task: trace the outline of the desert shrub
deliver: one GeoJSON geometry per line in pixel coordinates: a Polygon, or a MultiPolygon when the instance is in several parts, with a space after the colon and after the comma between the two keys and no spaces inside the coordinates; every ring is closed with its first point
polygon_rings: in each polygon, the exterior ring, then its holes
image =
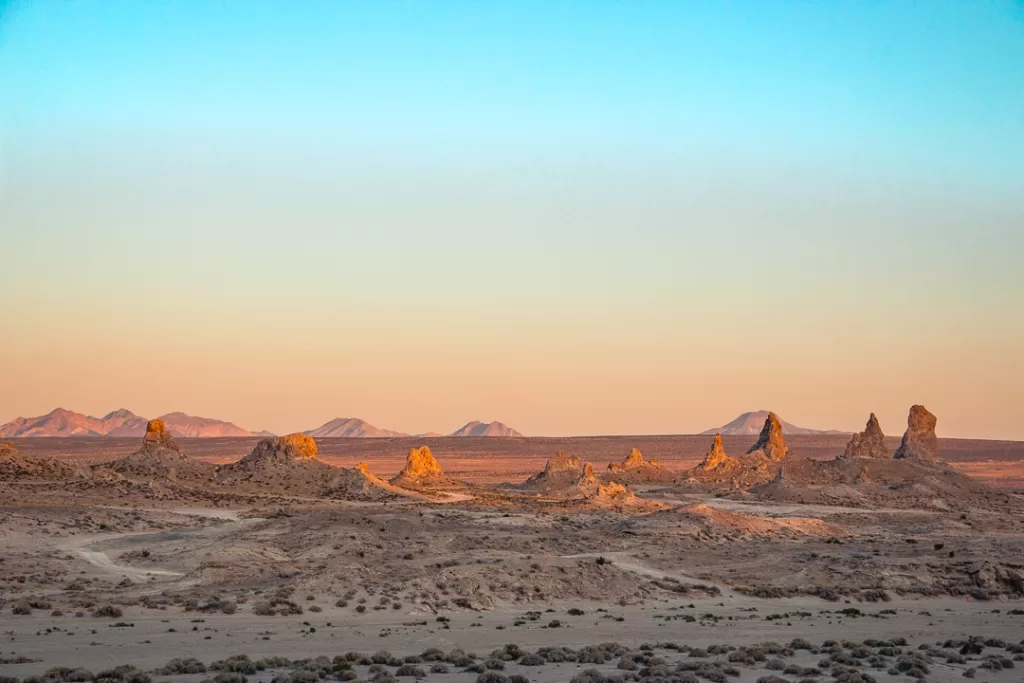
{"type": "Polygon", "coordinates": [[[409,677],[422,678],[426,677],[426,672],[421,668],[412,664],[403,664],[396,670],[395,675],[402,677],[409,677]]]}
{"type": "Polygon", "coordinates": [[[0,683],[21,683],[20,679],[13,677],[4,676],[0,676],[0,683]]]}
{"type": "Polygon", "coordinates": [[[189,674],[206,673],[207,669],[205,665],[197,659],[193,658],[175,658],[168,661],[163,667],[158,669],[154,672],[158,675],[174,675],[189,674]]]}
{"type": "Polygon", "coordinates": [[[440,662],[436,662],[431,666],[430,671],[431,673],[440,674],[446,674],[450,671],[449,666],[445,664],[440,662]]]}
{"type": "Polygon", "coordinates": [[[399,666],[403,663],[389,652],[384,650],[382,650],[371,656],[371,661],[376,664],[384,664],[390,666],[399,666]]]}
{"type": "Polygon", "coordinates": [[[429,648],[419,655],[423,661],[434,662],[445,660],[445,653],[438,648],[429,648]]]}
{"type": "Polygon", "coordinates": [[[720,669],[712,667],[702,667],[695,671],[696,676],[711,681],[714,683],[726,683],[727,679],[726,675],[720,669]]]}
{"type": "Polygon", "coordinates": [[[101,671],[94,678],[95,682],[116,683],[151,683],[151,679],[149,675],[130,665],[122,665],[110,670],[101,671]]]}
{"type": "Polygon", "coordinates": [[[570,683],[606,683],[608,679],[600,672],[595,669],[587,669],[577,674],[572,678],[570,683]]]}
{"type": "Polygon", "coordinates": [[[123,612],[120,608],[108,604],[98,608],[92,612],[92,616],[96,618],[111,618],[115,619],[123,617],[123,612]]]}
{"type": "MultiPolygon", "coordinates": [[[[255,675],[258,670],[257,666],[248,656],[249,655],[235,655],[222,660],[213,662],[210,666],[211,670],[229,673],[236,673],[246,675],[255,675]]],[[[232,683],[230,680],[223,683],[232,683]]]]}
{"type": "Polygon", "coordinates": [[[770,675],[757,678],[757,683],[790,683],[788,680],[774,675],[770,675]]]}
{"type": "Polygon", "coordinates": [[[773,658],[765,663],[765,668],[769,670],[781,671],[786,668],[785,662],[782,660],[777,658],[773,658]]]}
{"type": "Polygon", "coordinates": [[[28,603],[21,602],[14,605],[12,609],[12,614],[17,615],[29,615],[32,613],[32,609],[28,603]]]}
{"type": "Polygon", "coordinates": [[[529,653],[520,658],[519,664],[526,666],[543,666],[547,661],[541,656],[535,653],[529,653]]]}
{"type": "Polygon", "coordinates": [[[510,683],[507,677],[494,671],[487,671],[479,674],[476,679],[476,683],[510,683]]]}
{"type": "Polygon", "coordinates": [[[395,683],[396,679],[389,672],[386,671],[375,674],[370,680],[374,683],[395,683]]]}
{"type": "Polygon", "coordinates": [[[576,653],[572,649],[565,647],[545,647],[538,650],[537,654],[544,658],[546,662],[552,663],[576,661],[576,653]]]}
{"type": "Polygon", "coordinates": [[[216,675],[213,679],[214,683],[247,683],[247,677],[241,673],[233,672],[224,672],[216,675]]]}

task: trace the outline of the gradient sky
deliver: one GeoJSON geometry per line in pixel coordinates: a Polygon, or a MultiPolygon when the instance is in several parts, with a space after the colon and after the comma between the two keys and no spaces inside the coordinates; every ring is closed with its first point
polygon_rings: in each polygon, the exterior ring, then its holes
{"type": "Polygon", "coordinates": [[[148,416],[178,409],[279,432],[312,428],[336,416],[358,416],[387,429],[449,432],[470,419],[500,419],[529,434],[690,433],[724,423],[743,410],[772,409],[801,426],[854,430],[875,410],[888,434],[902,433],[909,404],[922,402],[939,416],[939,435],[1024,439],[1024,2],[589,1],[397,2],[82,2],[0,2],[0,422],[64,407],[98,415],[122,406],[148,416]]]}

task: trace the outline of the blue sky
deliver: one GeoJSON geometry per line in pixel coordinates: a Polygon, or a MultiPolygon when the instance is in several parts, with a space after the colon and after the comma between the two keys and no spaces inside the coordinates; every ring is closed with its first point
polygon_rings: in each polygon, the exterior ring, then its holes
{"type": "Polygon", "coordinates": [[[7,2],[0,5],[0,223],[6,260],[0,318],[21,356],[2,372],[56,361],[52,382],[25,378],[22,396],[0,399],[0,420],[55,404],[129,402],[128,378],[145,356],[178,357],[185,376],[171,392],[138,392],[136,404],[212,412],[281,431],[345,412],[411,432],[491,414],[533,433],[696,431],[748,409],[774,407],[792,422],[854,428],[868,409],[900,419],[911,401],[946,407],[957,434],[1024,436],[1016,416],[991,405],[1024,401],[1008,349],[1024,339],[1024,16],[1022,2],[7,2]],[[292,411],[209,385],[268,370],[298,373],[320,388],[292,399],[292,411]],[[250,338],[253,318],[284,315],[316,318],[305,354],[250,338]],[[556,403],[505,389],[540,359],[555,366],[530,378],[537,393],[567,392],[582,405],[562,418],[556,403]],[[74,320],[70,339],[108,359],[91,375],[51,328],[53,316],[74,320]],[[610,398],[599,403],[566,385],[582,348],[588,377],[604,378],[610,398]],[[411,393],[445,391],[429,409],[372,385],[381,372],[402,376],[411,393]],[[658,407],[717,376],[724,386],[683,421],[684,406],[658,407]],[[430,351],[360,339],[367,329],[402,338],[404,319],[430,351]],[[777,389],[799,358],[818,364],[792,387],[777,389]],[[825,402],[818,400],[822,373],[849,392],[825,402]],[[625,387],[651,396],[639,416],[631,414],[625,387]],[[454,348],[493,384],[469,383],[454,348]],[[749,360],[764,354],[779,358],[778,376],[749,360]],[[923,352],[939,369],[927,380],[914,364],[923,352]],[[711,348],[696,340],[710,328],[723,341],[711,348]],[[879,366],[868,382],[854,368],[862,362],[879,366]],[[100,390],[89,378],[126,376],[100,390]],[[168,318],[190,338],[166,335],[168,318]]]}

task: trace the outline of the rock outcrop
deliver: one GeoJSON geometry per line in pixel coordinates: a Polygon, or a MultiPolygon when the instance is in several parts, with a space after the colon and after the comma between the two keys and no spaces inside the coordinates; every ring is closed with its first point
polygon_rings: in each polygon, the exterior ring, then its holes
{"type": "Polygon", "coordinates": [[[864,431],[854,434],[846,447],[843,458],[887,458],[891,455],[885,444],[885,438],[875,414],[871,412],[864,431]]]}
{"type": "Polygon", "coordinates": [[[314,439],[306,434],[294,433],[284,436],[264,439],[259,442],[250,454],[241,460],[238,464],[266,464],[273,463],[288,464],[295,461],[312,460],[316,459],[318,448],[314,439]]]}
{"type": "Polygon", "coordinates": [[[315,495],[327,484],[336,472],[335,468],[317,458],[317,445],[312,437],[298,432],[284,436],[263,439],[257,443],[252,452],[236,462],[217,468],[217,482],[226,486],[251,487],[261,492],[273,492],[300,495],[315,495]]]}
{"type": "Polygon", "coordinates": [[[146,432],[143,438],[142,452],[150,453],[163,449],[180,452],[181,450],[162,419],[154,419],[147,422],[146,432]]]}
{"type": "Polygon", "coordinates": [[[935,431],[937,420],[936,416],[929,412],[924,406],[915,405],[910,408],[908,419],[908,427],[902,439],[901,444],[894,455],[894,459],[906,459],[936,461],[940,459],[938,440],[935,431]]]}
{"type": "Polygon", "coordinates": [[[427,446],[410,449],[405,466],[399,474],[390,480],[390,484],[400,487],[412,489],[433,489],[440,488],[465,487],[464,483],[445,475],[440,465],[427,446]]]}
{"type": "Polygon", "coordinates": [[[702,470],[708,472],[716,471],[734,467],[738,464],[738,460],[727,455],[723,447],[720,433],[716,434],[713,443],[712,448],[705,456],[704,460],[698,467],[702,470]]]}
{"type": "Polygon", "coordinates": [[[413,481],[443,477],[444,473],[440,465],[427,446],[410,449],[405,466],[393,482],[396,480],[413,481]]]}
{"type": "Polygon", "coordinates": [[[760,453],[773,462],[778,462],[790,454],[789,450],[782,433],[782,426],[775,414],[770,412],[763,426],[757,441],[748,451],[748,455],[760,453]]]}
{"type": "Polygon", "coordinates": [[[637,496],[625,486],[616,482],[610,482],[605,485],[599,485],[593,493],[586,496],[586,503],[598,507],[605,508],[625,513],[631,513],[652,512],[670,507],[663,503],[647,500],[637,496]]]}
{"type": "Polygon", "coordinates": [[[668,482],[676,478],[674,473],[660,464],[656,459],[646,460],[640,450],[633,448],[630,454],[620,463],[610,463],[602,478],[606,481],[613,481],[629,484],[668,482]]]}

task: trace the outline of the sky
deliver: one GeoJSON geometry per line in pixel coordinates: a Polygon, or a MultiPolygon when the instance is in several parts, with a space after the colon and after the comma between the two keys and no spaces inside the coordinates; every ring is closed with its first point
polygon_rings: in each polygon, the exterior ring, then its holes
{"type": "Polygon", "coordinates": [[[1024,2],[589,1],[178,2],[0,2],[0,422],[61,407],[99,415],[124,406],[146,417],[178,410],[278,432],[313,428],[339,415],[406,432],[451,431],[471,419],[501,420],[531,435],[692,433],[723,424],[745,410],[772,409],[798,426],[856,430],[874,410],[887,434],[902,433],[909,405],[921,402],[939,417],[939,435],[1024,440],[1024,2]]]}

